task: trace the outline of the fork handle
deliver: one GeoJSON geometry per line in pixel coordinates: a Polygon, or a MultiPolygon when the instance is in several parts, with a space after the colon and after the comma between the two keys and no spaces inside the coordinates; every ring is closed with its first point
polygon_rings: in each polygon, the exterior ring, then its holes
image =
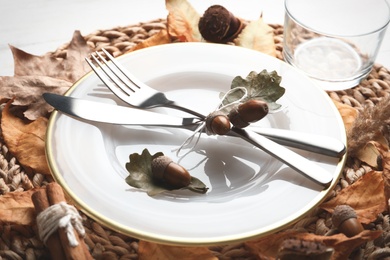
{"type": "Polygon", "coordinates": [[[232,128],[232,132],[239,136],[243,139],[259,148],[272,156],[278,159],[298,172],[306,176],[325,187],[328,187],[331,182],[333,178],[331,174],[327,171],[313,162],[307,159],[291,150],[280,145],[267,138],[257,134],[249,130],[234,128],[232,128]]]}
{"type": "Polygon", "coordinates": [[[203,114],[199,113],[198,112],[188,108],[183,105],[181,105],[178,103],[173,101],[165,104],[164,103],[164,107],[166,107],[182,111],[193,115],[200,118],[201,119],[203,120],[207,117],[203,114]]]}

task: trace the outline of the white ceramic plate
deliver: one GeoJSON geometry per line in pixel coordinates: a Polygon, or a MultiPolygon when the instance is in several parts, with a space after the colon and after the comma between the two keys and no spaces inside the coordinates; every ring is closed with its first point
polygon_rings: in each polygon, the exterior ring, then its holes
{"type": "MultiPolygon", "coordinates": [[[[295,150],[333,174],[334,180],[330,187],[326,189],[301,175],[259,149],[254,148],[240,139],[221,136],[203,136],[192,152],[179,159],[173,151],[192,133],[186,130],[133,127],[82,122],[55,111],[50,120],[47,136],[47,154],[51,170],[56,180],[87,215],[99,222],[115,230],[138,238],[161,243],[189,245],[206,245],[245,240],[274,232],[295,222],[320,203],[337,182],[346,157],[340,160],[308,152],[295,150]],[[202,180],[210,188],[206,194],[199,194],[188,191],[177,191],[167,192],[155,197],[150,197],[144,192],[130,186],[124,181],[128,174],[125,165],[131,153],[140,153],[146,148],[153,154],[161,151],[188,169],[192,175],[202,180]]],[[[238,75],[246,77],[250,71],[275,70],[282,76],[282,84],[287,93],[278,101],[284,108],[281,112],[270,114],[258,124],[262,126],[287,129],[330,136],[346,142],[345,129],[337,110],[325,92],[316,86],[305,76],[289,65],[272,57],[245,48],[205,43],[179,43],[148,48],[124,56],[119,60],[139,78],[153,87],[166,92],[168,96],[206,114],[210,112],[218,105],[220,91],[226,92],[230,88],[231,80],[238,75]]],[[[108,103],[123,104],[111,94],[94,74],[88,74],[73,86],[67,95],[108,103]]],[[[170,109],[159,109],[162,113],[183,114],[170,109]]]]}

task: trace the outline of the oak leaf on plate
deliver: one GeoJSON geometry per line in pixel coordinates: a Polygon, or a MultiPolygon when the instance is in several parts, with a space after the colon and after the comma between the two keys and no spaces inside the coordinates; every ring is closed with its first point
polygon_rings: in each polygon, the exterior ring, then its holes
{"type": "Polygon", "coordinates": [[[1,120],[1,127],[4,140],[9,150],[24,167],[27,170],[32,170],[40,173],[49,175],[50,171],[46,160],[45,149],[45,137],[47,126],[47,118],[41,117],[32,122],[27,122],[13,115],[9,110],[12,100],[10,100],[3,109],[1,120]]]}

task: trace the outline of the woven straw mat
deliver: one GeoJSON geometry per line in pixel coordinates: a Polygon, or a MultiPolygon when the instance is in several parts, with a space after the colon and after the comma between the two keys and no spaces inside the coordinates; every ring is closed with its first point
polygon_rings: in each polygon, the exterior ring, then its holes
{"type": "MultiPolygon", "coordinates": [[[[125,53],[138,43],[150,37],[166,27],[166,21],[162,19],[106,30],[99,30],[85,37],[86,41],[95,51],[104,47],[116,57],[125,53]]],[[[86,242],[94,259],[138,259],[138,243],[137,239],[129,237],[108,229],[102,226],[80,212],[84,220],[84,226],[87,232],[86,242]]],[[[49,259],[49,253],[38,237],[35,227],[28,226],[12,225],[3,222],[0,228],[0,259],[49,259]]],[[[327,92],[332,98],[360,110],[366,107],[375,105],[380,99],[388,96],[390,92],[390,71],[376,63],[371,73],[359,86],[343,91],[327,92]]],[[[41,186],[54,180],[39,173],[26,174],[19,163],[9,152],[0,133],[0,195],[10,192],[22,191],[41,186]]],[[[389,215],[385,214],[378,217],[377,221],[373,223],[371,228],[384,230],[381,240],[369,242],[354,252],[354,259],[379,259],[390,258],[390,249],[383,245],[390,243],[390,232],[389,215]]],[[[329,214],[319,209],[315,209],[291,228],[300,228],[321,235],[329,234],[333,231],[329,214]]],[[[330,196],[334,196],[342,189],[346,187],[371,169],[354,158],[349,158],[342,177],[330,196]]],[[[230,245],[209,247],[219,259],[253,259],[242,243],[232,244],[230,245]]],[[[274,38],[277,48],[277,58],[282,59],[283,26],[279,25],[270,25],[274,30],[274,38]]],[[[67,43],[52,53],[52,57],[61,58],[66,57],[67,43]]]]}

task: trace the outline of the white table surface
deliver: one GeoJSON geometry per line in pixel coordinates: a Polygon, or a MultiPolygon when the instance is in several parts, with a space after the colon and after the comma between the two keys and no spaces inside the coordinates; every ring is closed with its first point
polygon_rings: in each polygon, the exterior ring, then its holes
{"type": "MultiPolygon", "coordinates": [[[[70,41],[75,30],[80,30],[83,35],[87,35],[99,29],[108,29],[118,26],[125,26],[160,18],[165,18],[167,14],[164,0],[116,0],[110,1],[98,0],[0,0],[0,76],[13,76],[13,60],[8,44],[12,45],[25,51],[37,55],[42,55],[49,51],[53,51],[65,43],[70,41]]],[[[283,24],[284,18],[284,0],[188,0],[201,15],[208,6],[215,4],[221,4],[237,16],[250,20],[257,19],[263,13],[264,20],[268,23],[274,23],[283,24]]],[[[377,58],[376,62],[390,69],[390,29],[388,29],[377,58]]]]}

